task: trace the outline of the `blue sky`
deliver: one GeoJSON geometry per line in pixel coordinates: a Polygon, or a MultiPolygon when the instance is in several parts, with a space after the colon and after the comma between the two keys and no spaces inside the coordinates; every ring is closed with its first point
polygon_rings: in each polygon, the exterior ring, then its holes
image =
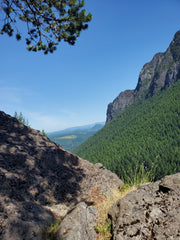
{"type": "Polygon", "coordinates": [[[28,119],[31,127],[48,132],[59,130],[69,127],[89,124],[97,122],[105,121],[107,106],[122,91],[135,88],[138,80],[138,76],[144,64],[150,61],[155,53],[165,51],[170,43],[176,31],[180,29],[180,0],[153,0],[149,1],[143,0],[86,0],[85,9],[93,14],[93,19],[89,25],[88,30],[82,32],[75,46],[70,46],[63,43],[59,45],[57,51],[52,54],[45,55],[42,53],[31,53],[27,51],[24,41],[17,42],[14,38],[10,38],[4,35],[0,37],[1,54],[0,59],[0,109],[8,114],[13,115],[15,111],[20,112],[28,119]]]}

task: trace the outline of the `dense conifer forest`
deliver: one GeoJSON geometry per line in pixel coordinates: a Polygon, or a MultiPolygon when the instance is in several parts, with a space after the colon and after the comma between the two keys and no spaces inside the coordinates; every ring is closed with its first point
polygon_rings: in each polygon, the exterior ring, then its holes
{"type": "Polygon", "coordinates": [[[166,175],[175,173],[180,171],[180,79],[167,90],[160,91],[152,97],[148,99],[142,98],[136,101],[130,106],[124,110],[115,118],[93,136],[91,137],[76,149],[74,151],[75,154],[94,163],[100,162],[110,170],[114,172],[123,180],[127,183],[131,183],[136,176],[144,171],[148,176],[150,180],[156,180],[166,175]]]}

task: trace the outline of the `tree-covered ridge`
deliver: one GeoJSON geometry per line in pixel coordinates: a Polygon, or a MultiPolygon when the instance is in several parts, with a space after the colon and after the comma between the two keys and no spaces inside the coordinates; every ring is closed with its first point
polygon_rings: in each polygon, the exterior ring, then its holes
{"type": "Polygon", "coordinates": [[[74,151],[75,154],[94,163],[99,162],[103,163],[106,167],[116,173],[122,179],[127,182],[131,181],[137,173],[143,166],[145,170],[151,173],[151,177],[155,180],[167,175],[180,171],[180,79],[176,83],[166,90],[158,92],[151,98],[144,100],[143,98],[139,99],[123,111],[103,128],[74,151]]]}

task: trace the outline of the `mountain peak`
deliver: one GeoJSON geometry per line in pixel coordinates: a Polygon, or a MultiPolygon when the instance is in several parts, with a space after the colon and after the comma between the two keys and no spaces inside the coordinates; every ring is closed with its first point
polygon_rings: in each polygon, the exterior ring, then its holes
{"type": "Polygon", "coordinates": [[[180,61],[180,31],[176,32],[176,33],[173,39],[173,40],[170,45],[170,50],[172,54],[175,61],[180,61]]]}
{"type": "Polygon", "coordinates": [[[180,30],[176,32],[173,39],[175,41],[177,38],[179,42],[180,38],[180,30]]]}
{"type": "Polygon", "coordinates": [[[167,88],[177,81],[180,77],[180,30],[174,36],[173,40],[167,50],[163,53],[159,53],[155,54],[152,60],[144,65],[140,73],[137,85],[134,90],[128,90],[120,93],[118,97],[114,101],[108,105],[106,123],[110,121],[116,116],[124,109],[133,103],[136,99],[141,98],[148,98],[152,96],[159,91],[167,88]]]}

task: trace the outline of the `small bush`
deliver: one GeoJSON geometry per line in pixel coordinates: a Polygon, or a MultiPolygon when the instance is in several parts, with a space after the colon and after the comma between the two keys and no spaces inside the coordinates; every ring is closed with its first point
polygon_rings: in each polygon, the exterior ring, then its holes
{"type": "Polygon", "coordinates": [[[106,240],[111,239],[111,220],[109,219],[105,219],[107,220],[104,220],[100,223],[97,224],[95,228],[99,236],[98,239],[102,239],[106,240]]]}
{"type": "Polygon", "coordinates": [[[15,111],[14,116],[19,122],[25,125],[30,127],[28,120],[26,119],[25,118],[22,113],[21,111],[19,114],[15,111]]]}
{"type": "Polygon", "coordinates": [[[55,240],[55,234],[61,222],[62,221],[58,221],[58,220],[54,223],[50,224],[50,225],[45,227],[42,231],[41,236],[41,240],[55,240]]]}

